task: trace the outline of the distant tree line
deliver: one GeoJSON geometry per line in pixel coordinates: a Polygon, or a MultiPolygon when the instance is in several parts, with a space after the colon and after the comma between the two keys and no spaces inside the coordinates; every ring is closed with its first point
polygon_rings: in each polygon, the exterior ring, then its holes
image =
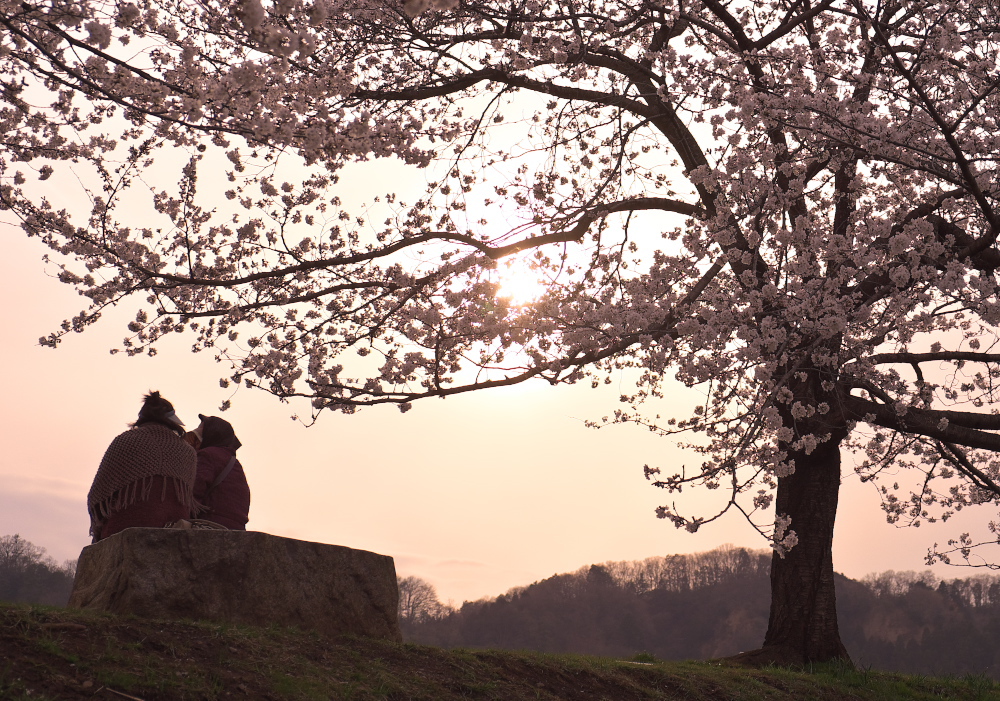
{"type": "MultiPolygon", "coordinates": [[[[406,590],[420,590],[419,603],[408,597],[409,608],[399,610],[404,640],[445,647],[481,647],[620,656],[646,652],[660,659],[705,659],[727,656],[756,647],[768,624],[770,552],[725,547],[705,553],[650,558],[636,562],[611,562],[587,567],[509,591],[497,597],[466,603],[456,609],[442,604],[430,584],[416,577],[406,577],[406,590]]],[[[927,674],[985,673],[1000,678],[1000,576],[986,575],[943,581],[928,573],[888,572],[855,581],[837,574],[836,589],[842,636],[856,663],[878,669],[927,674]]]]}
{"type": "Polygon", "coordinates": [[[927,573],[891,572],[865,577],[860,583],[844,578],[838,582],[837,592],[842,634],[858,660],[876,668],[912,673],[951,674],[985,673],[1000,680],[1000,575],[983,575],[942,581],[927,573]]]}
{"type": "Polygon", "coordinates": [[[16,534],[0,536],[0,601],[65,606],[70,596],[75,575],[76,561],[67,561],[61,565],[45,554],[45,549],[37,546],[16,534]]]}

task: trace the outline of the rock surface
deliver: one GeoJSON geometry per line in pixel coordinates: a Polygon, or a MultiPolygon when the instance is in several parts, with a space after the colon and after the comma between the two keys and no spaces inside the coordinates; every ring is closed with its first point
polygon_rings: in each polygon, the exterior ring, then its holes
{"type": "Polygon", "coordinates": [[[184,618],[264,626],[274,624],[314,630],[330,635],[349,634],[401,641],[397,617],[398,592],[393,558],[345,547],[278,537],[259,532],[130,528],[83,549],[68,606],[150,618],[184,618]]]}

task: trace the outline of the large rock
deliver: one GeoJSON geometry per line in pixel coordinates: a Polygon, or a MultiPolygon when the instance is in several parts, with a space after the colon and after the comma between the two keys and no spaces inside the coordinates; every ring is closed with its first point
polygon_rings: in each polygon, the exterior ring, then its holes
{"type": "Polygon", "coordinates": [[[131,528],[82,549],[69,606],[151,618],[183,618],[261,625],[276,624],[320,631],[327,634],[351,634],[401,641],[397,612],[398,593],[393,558],[344,547],[278,537],[259,532],[131,528]]]}

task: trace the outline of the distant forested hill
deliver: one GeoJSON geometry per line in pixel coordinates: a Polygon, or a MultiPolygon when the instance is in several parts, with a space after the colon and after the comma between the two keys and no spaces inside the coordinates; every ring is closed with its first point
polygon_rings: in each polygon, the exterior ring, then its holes
{"type": "Polygon", "coordinates": [[[74,560],[59,565],[45,554],[45,549],[37,546],[16,534],[0,536],[0,601],[65,606],[70,595],[74,579],[76,564],[74,560]]]}
{"type": "Polygon", "coordinates": [[[878,669],[927,674],[954,674],[985,673],[1000,680],[1000,576],[980,574],[972,577],[941,581],[928,574],[892,571],[865,578],[860,582],[841,577],[837,583],[838,606],[843,640],[856,661],[878,669]]]}
{"type": "MultiPolygon", "coordinates": [[[[561,574],[493,598],[467,603],[457,610],[442,606],[432,596],[424,610],[409,611],[401,617],[406,640],[445,647],[482,647],[619,656],[647,652],[661,659],[705,659],[730,655],[759,646],[767,625],[770,552],[726,547],[706,553],[650,558],[640,562],[615,562],[585,567],[573,573],[561,574]]],[[[837,593],[842,637],[856,663],[878,669],[927,674],[986,673],[1000,680],[1000,578],[989,574],[941,582],[928,574],[885,572],[860,582],[837,575],[837,593]]]]}

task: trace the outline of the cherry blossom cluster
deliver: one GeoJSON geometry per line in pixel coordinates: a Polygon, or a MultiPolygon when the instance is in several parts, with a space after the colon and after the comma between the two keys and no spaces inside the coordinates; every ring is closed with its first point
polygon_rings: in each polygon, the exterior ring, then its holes
{"type": "Polygon", "coordinates": [[[647,467],[646,477],[669,492],[700,485],[725,495],[718,513],[690,517],[672,503],[657,514],[692,532],[730,510],[742,512],[785,554],[802,536],[779,488],[822,468],[832,446],[878,487],[888,519],[905,524],[941,518],[1000,496],[1000,419],[993,408],[1000,368],[997,346],[1000,213],[1000,33],[988,3],[971,0],[922,0],[902,6],[841,0],[818,3],[555,0],[318,0],[1,2],[0,206],[52,249],[59,277],[87,298],[86,308],[41,342],[51,345],[97,321],[104,310],[132,299],[136,312],[122,350],[150,354],[165,337],[181,333],[231,366],[222,384],[263,388],[283,399],[307,397],[312,414],[391,402],[405,411],[414,400],[530,381],[601,384],[626,375],[635,381],[604,423],[634,423],[683,440],[701,462],[691,469],[647,467]],[[343,201],[339,194],[356,163],[388,162],[421,180],[420,193],[373,181],[365,201],[343,201]],[[531,304],[516,304],[502,294],[497,265],[518,256],[547,287],[531,304]],[[674,380],[702,391],[691,411],[670,396],[674,380]],[[62,201],[62,185],[81,182],[87,197],[62,201]]]}

